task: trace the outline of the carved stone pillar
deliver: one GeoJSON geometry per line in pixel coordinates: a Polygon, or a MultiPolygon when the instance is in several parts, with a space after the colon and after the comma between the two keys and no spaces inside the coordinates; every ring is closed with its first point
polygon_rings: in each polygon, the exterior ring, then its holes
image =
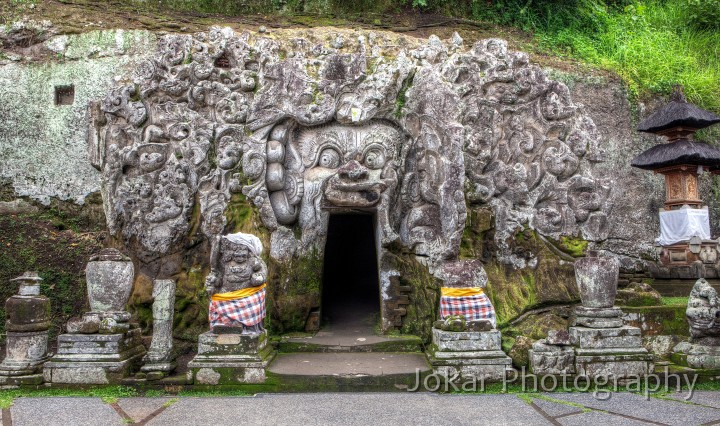
{"type": "Polygon", "coordinates": [[[173,352],[173,336],[172,332],[175,300],[176,282],[171,279],[164,279],[153,281],[153,334],[150,348],[147,354],[143,359],[145,364],[140,370],[149,373],[146,379],[150,380],[160,378],[175,369],[176,365],[173,352]]]}
{"type": "Polygon", "coordinates": [[[34,272],[27,272],[22,276],[11,281],[20,281],[20,287],[17,295],[11,296],[6,302],[5,307],[7,319],[6,324],[7,336],[6,357],[0,365],[0,385],[39,384],[43,382],[42,367],[48,357],[48,331],[50,323],[50,302],[48,298],[40,295],[40,288],[39,283],[43,280],[34,272]]]}

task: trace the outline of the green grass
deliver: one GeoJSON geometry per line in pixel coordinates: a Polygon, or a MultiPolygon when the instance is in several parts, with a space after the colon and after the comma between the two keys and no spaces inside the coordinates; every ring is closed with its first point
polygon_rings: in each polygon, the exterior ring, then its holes
{"type": "Polygon", "coordinates": [[[125,386],[105,386],[96,388],[84,389],[62,389],[58,388],[52,389],[41,389],[29,390],[21,389],[0,391],[0,408],[9,408],[12,404],[15,398],[26,397],[99,397],[106,403],[114,403],[119,398],[138,396],[138,392],[133,388],[125,386]]]}
{"type": "Polygon", "coordinates": [[[720,0],[508,0],[451,2],[447,0],[412,1],[412,5],[420,9],[520,28],[533,34],[542,50],[553,56],[562,56],[578,59],[588,64],[615,72],[626,82],[631,95],[638,99],[660,94],[669,94],[674,84],[683,84],[688,99],[704,108],[720,112],[720,10],[720,0]]]}
{"type": "Polygon", "coordinates": [[[662,304],[665,305],[687,305],[689,297],[662,297],[662,304]]]}

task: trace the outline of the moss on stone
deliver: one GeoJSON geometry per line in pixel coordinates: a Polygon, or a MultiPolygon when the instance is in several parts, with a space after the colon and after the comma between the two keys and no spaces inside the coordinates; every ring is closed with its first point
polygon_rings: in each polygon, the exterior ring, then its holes
{"type": "Polygon", "coordinates": [[[268,266],[268,307],[269,317],[267,326],[271,333],[275,334],[296,331],[303,331],[309,314],[311,310],[320,307],[321,285],[323,263],[320,255],[314,251],[304,256],[295,257],[288,262],[280,263],[270,259],[268,266]]]}
{"type": "Polygon", "coordinates": [[[409,304],[405,307],[406,311],[400,331],[403,334],[409,334],[418,336],[427,344],[431,339],[432,324],[438,316],[440,293],[440,283],[429,271],[427,267],[420,262],[414,254],[407,252],[393,252],[385,254],[383,260],[389,268],[399,272],[398,282],[399,286],[406,286],[410,288],[409,296],[409,304]]]}
{"type": "Polygon", "coordinates": [[[580,257],[584,256],[588,246],[588,241],[585,240],[579,237],[575,237],[561,236],[559,243],[559,247],[566,253],[574,257],[580,257]]]}
{"type": "Polygon", "coordinates": [[[468,215],[466,221],[465,227],[461,241],[460,252],[460,258],[483,258],[486,233],[494,227],[494,215],[491,209],[483,207],[479,208],[468,208],[468,215]]]}

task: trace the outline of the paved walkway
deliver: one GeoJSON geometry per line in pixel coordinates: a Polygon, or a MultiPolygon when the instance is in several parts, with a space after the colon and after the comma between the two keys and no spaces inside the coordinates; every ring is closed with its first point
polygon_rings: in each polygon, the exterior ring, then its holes
{"type": "Polygon", "coordinates": [[[427,393],[336,393],[314,394],[264,394],[248,397],[199,398],[125,398],[109,405],[98,398],[18,398],[11,408],[2,411],[2,425],[82,426],[139,424],[156,425],[235,425],[240,424],[263,425],[301,424],[344,425],[393,424],[436,425],[453,424],[533,425],[590,425],[601,424],[624,425],[720,425],[720,392],[707,392],[697,391],[689,401],[683,401],[684,394],[646,400],[642,395],[627,393],[614,393],[606,400],[597,399],[592,394],[574,393],[558,393],[520,396],[512,394],[446,395],[427,393]]]}

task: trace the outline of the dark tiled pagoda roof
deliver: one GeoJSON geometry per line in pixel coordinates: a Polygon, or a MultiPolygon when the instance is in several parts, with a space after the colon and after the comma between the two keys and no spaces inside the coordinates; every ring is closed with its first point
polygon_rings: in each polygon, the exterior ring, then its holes
{"type": "Polygon", "coordinates": [[[634,167],[649,170],[654,170],[682,164],[704,166],[714,169],[720,168],[720,150],[705,143],[686,139],[682,139],[677,141],[657,145],[645,151],[634,158],[631,164],[634,167]]]}
{"type": "Polygon", "coordinates": [[[682,127],[696,129],[701,129],[720,122],[720,117],[713,113],[702,109],[686,101],[681,89],[677,88],[671,96],[669,103],[642,121],[638,126],[638,131],[651,133],[655,133],[675,127],[682,127]]]}

